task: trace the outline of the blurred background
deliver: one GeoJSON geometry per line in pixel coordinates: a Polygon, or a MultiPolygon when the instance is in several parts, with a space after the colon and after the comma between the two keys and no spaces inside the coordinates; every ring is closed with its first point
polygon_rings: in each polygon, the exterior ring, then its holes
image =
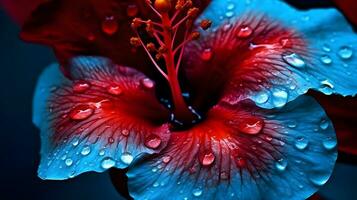
{"type": "MultiPolygon", "coordinates": [[[[0,132],[1,136],[0,141],[1,154],[0,177],[0,200],[14,200],[21,199],[52,200],[75,199],[96,200],[100,199],[109,200],[119,200],[124,199],[119,196],[111,184],[108,174],[87,173],[68,181],[43,181],[37,177],[37,168],[39,161],[40,140],[39,136],[39,132],[32,123],[31,119],[32,109],[32,98],[36,82],[40,73],[46,66],[55,61],[54,57],[51,50],[42,46],[33,45],[22,42],[18,38],[19,28],[0,7],[0,65],[1,69],[0,76],[0,103],[1,107],[0,112],[0,132]]],[[[320,193],[326,200],[352,200],[357,199],[357,166],[342,164],[337,164],[333,176],[320,193]]]]}

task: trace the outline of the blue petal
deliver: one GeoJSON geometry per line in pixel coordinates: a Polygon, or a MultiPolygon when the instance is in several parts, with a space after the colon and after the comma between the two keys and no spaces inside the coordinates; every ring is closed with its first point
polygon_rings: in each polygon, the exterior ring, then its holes
{"type": "MultiPolygon", "coordinates": [[[[252,91],[245,97],[254,100],[260,107],[267,108],[279,107],[305,93],[310,89],[318,90],[328,95],[333,94],[339,94],[345,96],[353,96],[357,94],[357,36],[354,32],[351,26],[340,12],[334,8],[303,10],[298,10],[279,0],[247,0],[243,1],[223,0],[213,0],[198,20],[209,19],[213,21],[213,26],[211,30],[202,33],[203,38],[212,36],[217,33],[215,32],[223,27],[228,27],[227,24],[235,24],[247,15],[263,15],[273,22],[277,22],[281,26],[296,31],[306,41],[308,48],[306,54],[309,54],[308,58],[298,52],[285,52],[302,59],[288,62],[281,55],[277,62],[283,63],[286,70],[281,70],[281,73],[276,73],[274,78],[271,79],[272,87],[262,87],[258,90],[252,91]],[[283,102],[275,103],[276,98],[283,98],[283,102]],[[275,97],[274,93],[284,93],[283,97],[279,96],[275,97]],[[268,98],[262,102],[262,98],[268,98]],[[301,67],[301,62],[305,64],[301,67]],[[290,76],[285,76],[288,72],[290,76]]],[[[243,97],[234,97],[238,101],[243,97]]],[[[226,36],[221,34],[218,39],[226,36]]]]}
{"type": "Polygon", "coordinates": [[[165,110],[156,99],[154,88],[146,88],[141,85],[140,80],[150,81],[142,74],[130,68],[116,66],[108,59],[96,57],[81,57],[74,59],[71,63],[71,75],[75,80],[70,80],[63,76],[58,65],[53,65],[47,68],[41,76],[36,89],[33,105],[34,110],[33,117],[33,122],[41,131],[41,161],[38,172],[40,178],[59,180],[71,178],[85,172],[91,171],[102,172],[112,167],[125,168],[139,155],[155,153],[165,146],[168,136],[168,127],[164,124],[153,122],[155,117],[165,117],[165,110]],[[84,112],[82,116],[71,115],[77,106],[85,106],[89,109],[93,109],[88,115],[84,112]],[[152,139],[156,139],[155,147],[145,144],[152,139]],[[83,84],[82,88],[74,88],[77,83],[83,84]],[[147,104],[143,105],[141,99],[145,99],[147,104]],[[114,90],[108,91],[111,86],[115,86],[114,90]],[[138,108],[141,112],[134,112],[138,108]],[[147,111],[149,116],[144,116],[147,111]]]}
{"type": "Polygon", "coordinates": [[[336,140],[334,130],[330,121],[318,103],[309,97],[302,96],[296,100],[287,104],[284,108],[272,110],[252,109],[245,105],[234,108],[220,105],[211,110],[205,122],[201,125],[197,125],[190,130],[182,133],[173,133],[171,140],[165,149],[156,156],[143,160],[129,168],[128,174],[129,182],[129,191],[131,196],[136,199],[158,200],[168,198],[175,200],[190,199],[224,200],[233,199],[253,200],[264,199],[268,200],[285,199],[299,200],[308,198],[327,182],[332,172],[337,157],[336,140]],[[244,108],[249,113],[264,117],[265,125],[260,134],[246,135],[236,129],[244,115],[244,108]],[[208,149],[209,153],[205,165],[203,165],[201,154],[208,149]],[[235,113],[233,118],[231,113],[235,113]]]}

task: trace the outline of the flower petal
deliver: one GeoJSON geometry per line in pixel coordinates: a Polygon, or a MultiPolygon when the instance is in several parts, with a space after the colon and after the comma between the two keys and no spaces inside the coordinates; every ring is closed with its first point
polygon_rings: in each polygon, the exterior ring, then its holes
{"type": "Polygon", "coordinates": [[[312,195],[320,187],[326,183],[332,172],[337,155],[335,134],[331,123],[320,106],[312,98],[303,96],[281,109],[269,110],[261,110],[250,104],[243,103],[238,106],[218,105],[209,112],[206,120],[200,124],[187,131],[173,133],[168,145],[162,152],[138,163],[129,168],[127,175],[129,180],[129,192],[134,199],[161,199],[168,194],[172,194],[171,199],[189,199],[193,198],[222,200],[231,199],[305,199],[312,195]]]}
{"type": "Polygon", "coordinates": [[[151,154],[159,151],[165,146],[168,139],[168,127],[164,122],[168,117],[166,110],[156,99],[153,82],[142,74],[132,69],[115,65],[108,59],[97,57],[81,57],[74,59],[71,63],[71,74],[74,79],[73,81],[68,80],[60,73],[57,65],[52,66],[45,70],[39,81],[34,98],[34,110],[33,121],[40,128],[42,144],[41,153],[42,157],[38,172],[40,177],[44,179],[67,179],[88,171],[94,171],[101,172],[112,167],[123,168],[127,167],[138,155],[147,153],[151,154]]]}
{"type": "MultiPolygon", "coordinates": [[[[50,0],[40,6],[36,10],[23,26],[21,37],[27,41],[48,45],[54,48],[56,55],[62,64],[66,64],[66,61],[72,57],[84,55],[97,55],[110,58],[116,62],[124,65],[133,67],[147,73],[152,72],[151,68],[147,66],[152,64],[144,52],[141,48],[135,50],[130,44],[130,37],[135,35],[131,27],[131,22],[134,17],[140,17],[144,19],[155,19],[155,15],[145,4],[145,0],[90,0],[78,0],[74,1],[70,0],[50,0]]],[[[208,0],[200,1],[196,0],[194,4],[203,8],[207,6],[208,0]]]]}
{"type": "Polygon", "coordinates": [[[31,12],[36,9],[38,5],[44,2],[44,0],[0,0],[0,6],[4,8],[15,21],[21,24],[23,24],[25,20],[29,15],[30,17],[31,12]]]}
{"type": "Polygon", "coordinates": [[[202,33],[202,39],[191,43],[188,47],[186,53],[187,75],[192,82],[196,96],[206,99],[211,96],[221,96],[225,102],[234,103],[248,98],[256,102],[260,107],[267,108],[282,107],[288,102],[293,100],[310,89],[314,89],[327,94],[355,95],[357,91],[357,61],[356,50],[357,36],[342,15],[336,9],[314,9],[306,11],[299,11],[278,0],[265,0],[261,1],[255,0],[234,2],[227,0],[217,0],[212,2],[200,18],[213,20],[214,27],[210,30],[202,33]]]}

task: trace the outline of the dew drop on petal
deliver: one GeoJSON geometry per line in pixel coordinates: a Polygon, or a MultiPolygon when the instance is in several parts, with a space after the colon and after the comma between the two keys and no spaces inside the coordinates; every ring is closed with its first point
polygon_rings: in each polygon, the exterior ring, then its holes
{"type": "Polygon", "coordinates": [[[112,137],[109,137],[108,139],[108,143],[113,144],[115,141],[116,140],[112,137]]]}
{"type": "Polygon", "coordinates": [[[325,184],[329,180],[330,174],[328,173],[314,173],[309,177],[311,182],[317,186],[321,186],[325,184]]]}
{"type": "Polygon", "coordinates": [[[110,94],[118,96],[118,95],[122,94],[123,91],[122,90],[119,86],[110,86],[107,88],[107,92],[110,94]]]}
{"type": "Polygon", "coordinates": [[[154,149],[158,148],[161,144],[162,141],[161,138],[156,135],[150,135],[150,136],[146,138],[145,142],[145,146],[147,146],[149,148],[154,149]]]}
{"type": "Polygon", "coordinates": [[[243,118],[240,123],[239,122],[238,128],[241,132],[246,134],[255,135],[259,133],[260,133],[264,126],[264,122],[263,120],[259,118],[252,117],[250,118],[243,118]]]}
{"type": "Polygon", "coordinates": [[[74,139],[76,140],[72,141],[72,145],[75,146],[77,146],[79,144],[79,140],[78,139],[74,139]]]}
{"type": "Polygon", "coordinates": [[[166,164],[170,162],[172,158],[171,156],[164,156],[162,160],[164,164],[165,163],[166,164]]]}
{"type": "Polygon", "coordinates": [[[131,4],[127,6],[127,16],[131,17],[135,17],[138,13],[139,10],[137,5],[133,4],[131,4]]]}
{"type": "Polygon", "coordinates": [[[213,53],[212,49],[208,48],[206,50],[205,48],[201,55],[201,59],[204,61],[208,61],[212,59],[213,53]]]}
{"type": "Polygon", "coordinates": [[[320,126],[320,127],[322,130],[326,130],[329,126],[329,122],[327,120],[323,119],[322,121],[321,119],[320,126]]]}
{"type": "Polygon", "coordinates": [[[306,138],[300,137],[298,137],[295,142],[295,146],[297,149],[302,150],[306,149],[309,143],[309,142],[306,138]]]}
{"type": "Polygon", "coordinates": [[[148,89],[150,89],[154,88],[155,84],[152,80],[148,78],[145,78],[140,81],[141,85],[148,89]]]}
{"type": "Polygon", "coordinates": [[[82,149],[81,154],[84,156],[88,155],[91,151],[90,147],[88,146],[86,146],[82,149]]]}
{"type": "Polygon", "coordinates": [[[72,165],[73,164],[73,160],[69,158],[65,160],[66,167],[67,165],[68,167],[72,165]]]}
{"type": "Polygon", "coordinates": [[[286,168],[288,164],[288,162],[284,159],[280,159],[279,161],[278,159],[278,163],[277,161],[275,165],[276,167],[279,171],[284,171],[286,168]]]}
{"type": "Polygon", "coordinates": [[[200,155],[200,163],[204,166],[208,166],[212,165],[215,160],[215,156],[212,152],[208,151],[209,152],[206,152],[202,155],[200,155]]]}
{"type": "Polygon", "coordinates": [[[91,116],[94,112],[94,110],[91,106],[85,105],[81,105],[76,107],[71,111],[70,111],[69,115],[71,119],[76,120],[82,120],[86,119],[91,116]]]}
{"type": "Polygon", "coordinates": [[[227,7],[228,10],[233,10],[235,7],[236,6],[232,3],[229,3],[227,7]]]}
{"type": "Polygon", "coordinates": [[[112,158],[106,157],[108,158],[104,158],[101,163],[101,167],[104,169],[108,169],[114,167],[116,163],[112,158]]]}
{"type": "Polygon", "coordinates": [[[259,104],[263,104],[267,102],[269,99],[269,94],[268,94],[265,92],[259,92],[255,97],[255,102],[259,104]]]}
{"type": "Polygon", "coordinates": [[[241,168],[245,167],[246,165],[247,164],[245,159],[240,157],[237,157],[235,160],[236,165],[241,168]]]}
{"type": "Polygon", "coordinates": [[[86,90],[90,88],[90,84],[88,82],[82,81],[78,81],[74,83],[73,87],[73,91],[79,93],[85,92],[86,90]]]}
{"type": "Polygon", "coordinates": [[[337,145],[337,141],[333,138],[329,137],[325,139],[324,138],[323,142],[322,142],[325,149],[330,150],[334,149],[337,145]]]}
{"type": "Polygon", "coordinates": [[[288,93],[286,91],[280,90],[278,90],[273,92],[274,99],[273,100],[273,104],[277,107],[282,107],[287,103],[288,99],[288,93]]]}
{"type": "Polygon", "coordinates": [[[102,31],[108,35],[110,35],[110,36],[115,34],[118,30],[118,24],[114,16],[108,16],[102,21],[101,28],[102,26],[102,31]]]}
{"type": "Polygon", "coordinates": [[[253,33],[253,30],[248,26],[241,26],[238,30],[236,34],[237,37],[240,38],[246,38],[250,37],[253,33]]]}
{"type": "Polygon", "coordinates": [[[233,11],[229,11],[225,13],[225,16],[229,18],[233,17],[234,13],[233,11]]]}
{"type": "Polygon", "coordinates": [[[134,158],[133,157],[129,152],[126,152],[122,154],[120,158],[123,163],[129,165],[131,164],[134,158]]]}
{"type": "Polygon", "coordinates": [[[130,130],[124,129],[121,131],[121,134],[124,136],[128,136],[130,132],[128,131],[130,130]]]}
{"type": "Polygon", "coordinates": [[[332,63],[332,61],[331,57],[327,55],[323,55],[320,59],[322,63],[328,65],[332,63]]]}
{"type": "Polygon", "coordinates": [[[346,46],[344,46],[340,48],[338,52],[338,54],[341,58],[346,60],[351,58],[353,54],[353,52],[351,48],[346,46]]]}
{"type": "Polygon", "coordinates": [[[306,66],[306,63],[304,61],[299,55],[295,53],[293,53],[289,54],[283,55],[283,60],[290,65],[297,68],[302,68],[306,66]]]}
{"type": "Polygon", "coordinates": [[[193,190],[192,194],[196,197],[197,197],[201,196],[203,192],[202,189],[198,188],[197,188],[193,190]]]}

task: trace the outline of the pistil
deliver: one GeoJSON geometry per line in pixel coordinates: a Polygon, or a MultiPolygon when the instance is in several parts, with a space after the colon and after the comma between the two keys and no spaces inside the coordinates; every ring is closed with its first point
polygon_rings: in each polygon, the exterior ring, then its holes
{"type": "MultiPolygon", "coordinates": [[[[170,16],[173,7],[170,0],[157,0],[153,3],[149,0],[145,0],[149,7],[160,19],[160,22],[154,22],[150,20],[144,20],[137,18],[134,19],[132,25],[137,37],[131,38],[131,44],[136,47],[141,46],[144,48],[150,59],[156,68],[160,73],[168,82],[170,87],[173,104],[173,113],[175,121],[185,124],[187,123],[191,123],[200,117],[187,104],[182,94],[182,91],[178,77],[181,62],[186,44],[190,41],[199,38],[199,32],[192,32],[192,20],[198,15],[198,8],[192,7],[192,0],[177,0],[174,14],[170,16]],[[155,44],[151,42],[147,44],[140,37],[138,29],[143,26],[146,26],[145,30],[151,37],[155,39],[160,48],[156,48],[155,44]],[[176,41],[178,29],[184,29],[185,35],[183,41],[176,41]],[[166,65],[162,68],[156,61],[160,59],[164,59],[166,65]],[[186,11],[187,13],[181,19],[177,19],[186,11]],[[152,54],[156,53],[155,58],[152,54]]],[[[207,20],[205,20],[205,27],[202,29],[207,30],[207,20]]]]}

